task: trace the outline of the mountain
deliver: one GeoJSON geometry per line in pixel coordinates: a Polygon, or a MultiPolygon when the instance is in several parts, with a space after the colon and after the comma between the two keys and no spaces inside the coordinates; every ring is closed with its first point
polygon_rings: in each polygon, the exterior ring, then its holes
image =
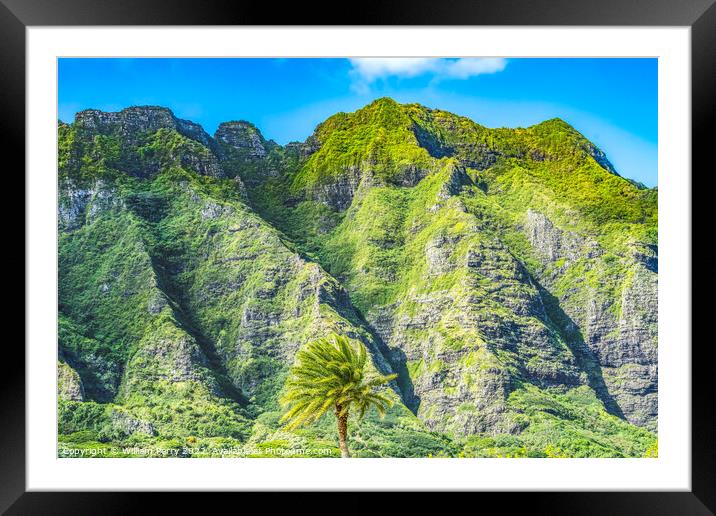
{"type": "Polygon", "coordinates": [[[115,113],[80,111],[72,124],[59,123],[59,430],[61,446],[135,456],[140,445],[186,456],[218,455],[221,448],[240,447],[252,456],[337,456],[335,431],[329,417],[312,428],[288,432],[279,425],[278,395],[297,350],[314,336],[333,330],[363,341],[371,353],[373,368],[399,374],[390,391],[396,403],[383,420],[374,415],[351,429],[356,456],[642,456],[655,447],[657,422],[657,192],[619,176],[602,151],[559,118],[524,129],[490,129],[454,114],[382,98],[353,113],[338,113],[319,125],[307,140],[282,146],[266,139],[250,121],[221,123],[214,135],[160,107],[134,107],[115,113]]]}

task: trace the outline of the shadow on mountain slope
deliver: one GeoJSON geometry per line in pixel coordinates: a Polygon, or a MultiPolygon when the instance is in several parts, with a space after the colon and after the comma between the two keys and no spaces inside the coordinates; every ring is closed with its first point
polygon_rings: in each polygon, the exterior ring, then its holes
{"type": "Polygon", "coordinates": [[[533,278],[545,306],[549,319],[556,327],[575,357],[580,368],[587,374],[588,384],[595,392],[609,413],[622,419],[626,420],[624,413],[608,390],[602,374],[601,368],[596,358],[588,347],[578,326],[562,309],[558,299],[543,287],[537,280],[533,278]]]}

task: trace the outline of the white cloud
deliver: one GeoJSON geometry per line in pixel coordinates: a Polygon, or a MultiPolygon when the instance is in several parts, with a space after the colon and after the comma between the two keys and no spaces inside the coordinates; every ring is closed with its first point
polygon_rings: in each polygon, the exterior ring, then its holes
{"type": "Polygon", "coordinates": [[[350,60],[352,66],[351,75],[354,81],[353,86],[358,92],[365,92],[371,83],[391,77],[410,78],[425,75],[432,75],[435,80],[448,79],[466,79],[484,74],[492,74],[503,70],[508,62],[503,58],[466,58],[450,59],[428,58],[354,58],[350,60]]]}
{"type": "Polygon", "coordinates": [[[355,76],[369,83],[373,81],[391,76],[404,77],[414,77],[435,69],[438,60],[430,58],[356,58],[350,60],[353,67],[352,71],[355,76]]]}
{"type": "Polygon", "coordinates": [[[502,58],[464,58],[451,61],[446,61],[444,76],[457,79],[466,79],[475,76],[485,74],[492,74],[504,70],[507,63],[506,59],[502,58]]]}

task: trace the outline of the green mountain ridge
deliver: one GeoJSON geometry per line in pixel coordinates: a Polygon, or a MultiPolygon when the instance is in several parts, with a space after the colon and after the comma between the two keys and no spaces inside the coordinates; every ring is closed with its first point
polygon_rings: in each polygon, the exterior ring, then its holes
{"type": "Polygon", "coordinates": [[[338,456],[335,432],[329,419],[308,429],[287,431],[277,423],[282,411],[277,401],[295,352],[314,336],[333,330],[361,340],[371,352],[373,368],[400,376],[390,387],[395,404],[384,420],[374,415],[350,429],[355,456],[641,456],[655,447],[657,419],[657,193],[618,176],[602,151],[558,118],[524,129],[489,129],[447,112],[381,99],[353,113],[339,113],[322,122],[305,142],[279,146],[246,120],[222,123],[213,137],[161,107],[133,107],[117,113],[81,111],[73,124],[59,124],[59,359],[58,380],[60,449],[101,450],[102,454],[135,456],[134,446],[152,446],[185,456],[217,456],[221,449],[238,447],[254,456],[338,456]]]}

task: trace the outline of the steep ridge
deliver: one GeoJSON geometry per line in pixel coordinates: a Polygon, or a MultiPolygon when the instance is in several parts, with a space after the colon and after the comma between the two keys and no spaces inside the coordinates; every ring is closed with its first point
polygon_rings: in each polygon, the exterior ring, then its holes
{"type": "MultiPolygon", "coordinates": [[[[92,403],[101,411],[128,411],[114,423],[92,423],[90,430],[104,429],[103,440],[199,439],[202,456],[219,437],[262,446],[269,442],[290,448],[333,447],[331,425],[323,423],[311,431],[289,433],[279,429],[277,397],[296,350],[313,336],[332,328],[362,340],[370,348],[376,368],[400,373],[395,388],[397,405],[383,422],[373,417],[356,432],[358,451],[366,456],[519,456],[523,454],[581,456],[631,456],[643,454],[655,436],[626,422],[656,430],[656,194],[619,177],[602,152],[566,123],[555,119],[527,129],[489,129],[449,113],[381,99],[357,112],[332,116],[305,142],[279,147],[247,122],[222,123],[213,137],[161,108],[131,108],[118,113],[82,112],[73,125],[60,124],[60,354],[64,415],[92,403]],[[177,385],[202,385],[202,403],[232,410],[209,431],[191,423],[196,388],[182,402],[177,385]],[[186,419],[161,426],[162,410],[185,403],[186,419]],[[89,271],[106,270],[115,283],[97,280],[89,271]],[[151,428],[152,432],[110,432],[118,428],[151,428]]],[[[81,417],[61,417],[61,433],[74,444],[81,417]]]]}
{"type": "Polygon", "coordinates": [[[75,219],[60,221],[77,229],[60,233],[59,260],[60,358],[75,367],[84,387],[84,400],[111,404],[105,407],[92,405],[95,413],[90,419],[84,416],[85,408],[67,402],[60,410],[61,427],[71,432],[84,418],[102,439],[113,439],[139,432],[152,437],[156,433],[169,437],[177,437],[177,431],[211,435],[216,420],[224,420],[223,431],[230,436],[245,436],[247,424],[244,411],[210,363],[205,352],[194,337],[182,327],[172,300],[163,290],[153,265],[149,239],[142,222],[127,205],[133,198],[123,196],[107,182],[100,181],[88,190],[94,192],[83,213],[85,221],[75,219]]]}
{"type": "MultiPolygon", "coordinates": [[[[534,286],[545,308],[531,312],[582,364],[582,376],[612,413],[655,431],[657,410],[656,329],[656,194],[620,177],[602,152],[562,120],[554,119],[526,129],[488,129],[462,117],[416,105],[400,105],[389,99],[380,99],[355,113],[335,115],[319,126],[310,140],[316,151],[281,179],[270,179],[253,191],[259,210],[317,257],[346,287],[368,319],[386,300],[361,301],[373,287],[384,293],[400,286],[396,274],[452,256],[456,243],[477,235],[494,240],[489,255],[506,251],[524,271],[524,281],[534,286]],[[465,220],[465,227],[457,237],[440,236],[424,249],[406,253],[414,233],[451,210],[443,207],[452,204],[465,220]],[[440,180],[442,186],[411,219],[407,238],[404,218],[405,206],[440,180]],[[366,203],[364,224],[355,221],[366,203]],[[347,265],[341,253],[345,249],[351,262],[347,265]],[[379,228],[390,234],[384,239],[379,228]]],[[[524,343],[525,338],[506,330],[492,335],[493,339],[524,343]]],[[[408,302],[406,291],[388,295],[397,310],[408,302]]],[[[383,307],[380,320],[371,323],[384,330],[388,318],[383,307]]],[[[534,365],[539,361],[527,353],[517,355],[534,365]]],[[[509,282],[503,274],[492,281],[493,286],[509,282]]],[[[403,287],[415,291],[416,275],[403,287]]],[[[469,263],[464,251],[452,261],[469,263]]],[[[430,319],[423,327],[434,328],[435,320],[430,319]]],[[[563,385],[580,384],[572,378],[563,385]]],[[[514,314],[524,308],[508,307],[514,314]]],[[[531,379],[542,383],[539,373],[531,379]]]]}
{"type": "MultiPolygon", "coordinates": [[[[124,134],[108,137],[85,130],[81,116],[78,127],[60,127],[75,139],[68,151],[81,144],[84,155],[100,155],[95,146],[119,145],[130,164],[125,170],[121,159],[60,168],[60,343],[62,393],[75,393],[72,381],[82,382],[87,395],[62,394],[60,430],[72,444],[78,439],[97,439],[101,442],[158,442],[184,450],[188,438],[200,456],[218,444],[246,444],[251,435],[262,435],[270,443],[276,433],[280,438],[278,394],[297,348],[315,335],[332,330],[364,341],[372,354],[374,366],[384,372],[392,371],[371,333],[360,320],[343,288],[318,265],[300,256],[283,236],[245,206],[242,181],[226,178],[221,166],[208,177],[198,160],[184,159],[196,144],[169,127],[148,126],[148,134],[124,134]]],[[[412,439],[422,440],[415,448],[437,453],[445,448],[443,440],[432,438],[396,395],[390,422],[371,422],[393,430],[408,450],[412,439]]],[[[333,429],[326,425],[306,438],[295,435],[272,446],[300,450],[336,447],[324,439],[333,429]]],[[[365,454],[380,453],[368,435],[364,441],[365,454]]]]}

